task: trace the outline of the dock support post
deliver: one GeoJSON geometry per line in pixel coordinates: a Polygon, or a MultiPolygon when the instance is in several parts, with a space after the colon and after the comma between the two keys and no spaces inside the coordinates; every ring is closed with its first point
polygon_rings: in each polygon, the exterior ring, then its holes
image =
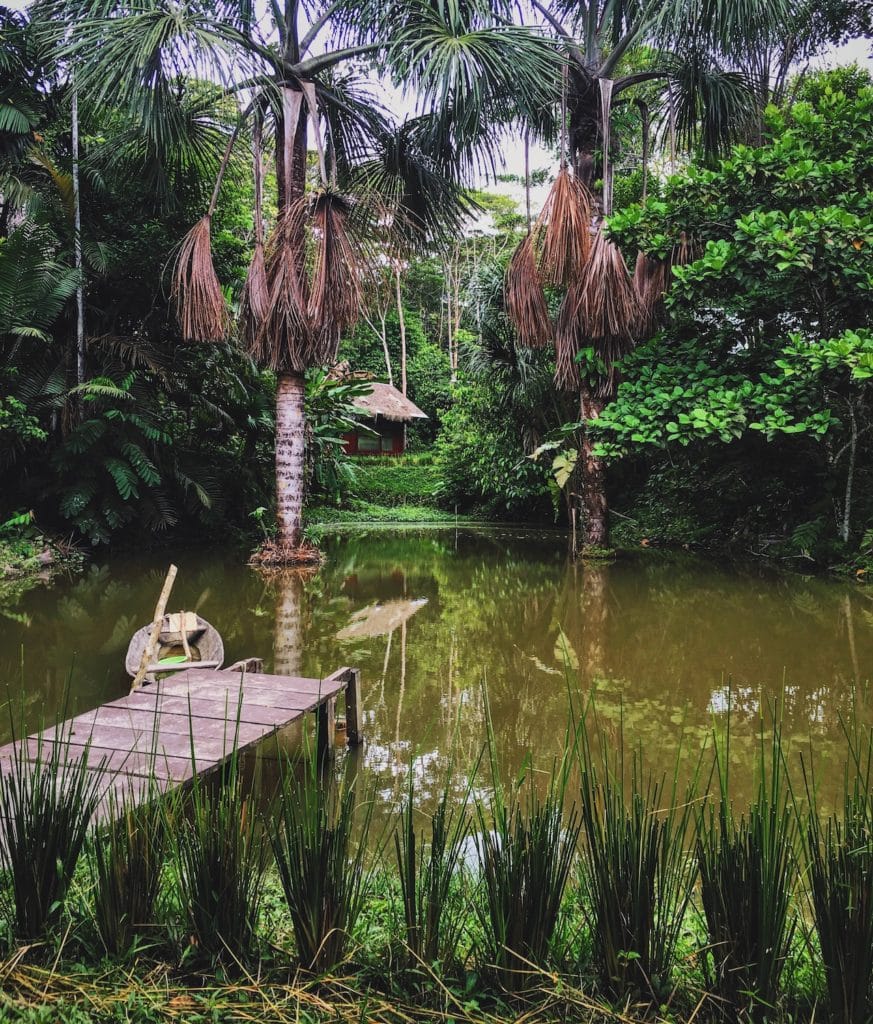
{"type": "Polygon", "coordinates": [[[350,669],[345,692],[347,741],[349,746],[359,746],[363,741],[361,722],[362,714],[361,691],[361,677],[360,670],[356,668],[350,669]]]}
{"type": "Polygon", "coordinates": [[[335,706],[335,699],[329,699],[319,705],[316,712],[317,728],[316,755],[319,765],[324,765],[332,753],[331,734],[334,722],[335,706]]]}

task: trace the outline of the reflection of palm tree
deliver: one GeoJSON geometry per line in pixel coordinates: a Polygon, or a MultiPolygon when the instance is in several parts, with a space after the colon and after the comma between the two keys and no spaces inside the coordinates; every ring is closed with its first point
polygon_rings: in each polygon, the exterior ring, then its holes
{"type": "Polygon", "coordinates": [[[285,568],[269,574],[269,579],[275,589],[276,599],[274,646],[274,672],[280,675],[302,676],[303,658],[305,581],[313,575],[313,570],[302,568],[285,568]]]}
{"type": "Polygon", "coordinates": [[[597,562],[587,562],[580,567],[575,564],[569,565],[561,598],[558,605],[559,619],[571,649],[566,652],[567,659],[578,662],[569,666],[577,672],[580,686],[591,687],[606,674],[606,634],[609,619],[608,602],[610,565],[597,562]]]}

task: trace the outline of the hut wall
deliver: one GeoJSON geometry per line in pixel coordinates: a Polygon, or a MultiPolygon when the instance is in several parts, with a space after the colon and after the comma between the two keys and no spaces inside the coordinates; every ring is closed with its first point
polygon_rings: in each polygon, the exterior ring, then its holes
{"type": "Polygon", "coordinates": [[[366,419],[362,421],[369,427],[378,432],[378,436],[361,431],[350,432],[343,435],[346,454],[354,455],[381,456],[393,456],[403,454],[405,447],[405,423],[386,420],[378,417],[374,419],[366,419]]]}

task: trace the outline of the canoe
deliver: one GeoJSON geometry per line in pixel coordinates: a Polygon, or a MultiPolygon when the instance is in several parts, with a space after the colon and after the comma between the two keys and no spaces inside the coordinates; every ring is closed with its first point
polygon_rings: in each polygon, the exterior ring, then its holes
{"type": "MultiPolygon", "coordinates": [[[[145,680],[153,683],[160,660],[184,658],[184,662],[167,666],[167,671],[177,671],[189,664],[193,667],[209,667],[220,668],[224,659],[224,648],[222,638],[214,626],[197,615],[195,627],[186,629],[191,659],[186,659],[180,631],[171,629],[171,615],[165,615],[156,648],[145,680]]],[[[133,679],[138,671],[152,628],[151,623],[134,632],[125,659],[125,669],[133,679]]],[[[178,616],[174,616],[172,625],[178,626],[178,616]]]]}

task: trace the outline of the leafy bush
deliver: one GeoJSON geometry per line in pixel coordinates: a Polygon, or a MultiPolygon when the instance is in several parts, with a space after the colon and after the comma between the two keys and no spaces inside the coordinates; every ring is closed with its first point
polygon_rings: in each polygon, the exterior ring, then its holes
{"type": "Polygon", "coordinates": [[[355,461],[354,481],[351,486],[352,493],[358,500],[386,506],[407,505],[433,506],[442,488],[439,467],[406,457],[361,457],[355,461]]]}

